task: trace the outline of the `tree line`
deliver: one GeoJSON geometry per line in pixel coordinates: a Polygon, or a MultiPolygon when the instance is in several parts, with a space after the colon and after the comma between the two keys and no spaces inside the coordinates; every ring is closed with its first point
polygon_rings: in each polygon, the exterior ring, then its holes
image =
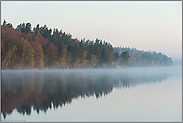
{"type": "Polygon", "coordinates": [[[135,67],[133,66],[137,67],[140,66],[138,67],[146,66],[144,67],[159,66],[172,66],[172,65],[173,62],[171,58],[160,52],[158,53],[154,51],[153,52],[151,51],[146,51],[140,50],[142,51],[135,49],[137,48],[121,47],[115,47],[113,48],[114,52],[116,52],[120,54],[122,52],[127,51],[129,53],[130,57],[128,61],[128,66],[131,67],[135,67]]]}
{"type": "MultiPolygon", "coordinates": [[[[53,30],[48,28],[46,25],[42,26],[38,24],[32,30],[31,23],[23,23],[19,24],[16,28],[13,28],[12,24],[8,23],[4,20],[1,26],[1,69],[42,69],[46,68],[53,69],[57,69],[80,68],[110,68],[125,67],[129,66],[129,60],[133,60],[130,63],[137,59],[129,50],[123,49],[119,54],[118,48],[114,48],[111,44],[107,42],[97,38],[95,40],[91,40],[83,38],[84,39],[79,40],[76,38],[72,38],[72,35],[70,33],[66,33],[61,30],[54,28],[53,30]],[[116,51],[113,50],[116,49],[116,51]]],[[[141,62],[145,59],[143,59],[138,62],[141,62]]],[[[147,59],[149,57],[143,56],[147,59]]],[[[168,62],[167,65],[171,65],[168,62]]],[[[154,58],[158,61],[159,59],[154,58]]]]}
{"type": "Polygon", "coordinates": [[[31,23],[21,23],[14,29],[11,23],[7,23],[4,19],[3,25],[1,27],[1,50],[2,48],[1,57],[1,69],[29,69],[38,68],[36,69],[51,68],[96,68],[117,67],[117,65],[121,66],[125,66],[122,61],[128,62],[129,55],[127,58],[128,52],[124,52],[124,56],[122,53],[119,58],[114,57],[113,48],[111,44],[96,38],[96,40],[85,40],[85,38],[79,40],[76,38],[74,39],[70,33],[66,33],[61,30],[54,28],[53,30],[48,28],[46,25],[40,27],[39,24],[31,30],[31,23]],[[117,61],[121,61],[117,64],[116,65],[117,61]]]}

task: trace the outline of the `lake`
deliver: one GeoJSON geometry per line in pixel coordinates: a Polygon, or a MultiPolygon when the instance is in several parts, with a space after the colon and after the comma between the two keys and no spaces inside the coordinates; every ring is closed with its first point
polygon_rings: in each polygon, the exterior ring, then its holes
{"type": "Polygon", "coordinates": [[[1,70],[1,121],[12,122],[65,122],[69,121],[70,122],[74,121],[85,122],[89,121],[92,122],[98,121],[99,122],[182,122],[182,67],[160,67],[158,68],[137,68],[115,69],[75,69],[53,70],[1,70]]]}

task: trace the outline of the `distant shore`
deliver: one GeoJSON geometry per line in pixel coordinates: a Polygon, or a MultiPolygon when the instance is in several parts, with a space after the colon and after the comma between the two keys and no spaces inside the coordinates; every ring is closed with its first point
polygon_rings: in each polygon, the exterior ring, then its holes
{"type": "MultiPolygon", "coordinates": [[[[59,70],[69,69],[118,69],[133,68],[142,68],[146,69],[149,68],[164,67],[179,67],[177,66],[147,66],[149,67],[145,66],[140,66],[126,67],[116,66],[118,67],[108,67],[104,68],[100,67],[94,68],[90,67],[82,68],[68,68],[70,67],[66,68],[48,68],[38,69],[39,68],[26,69],[28,68],[24,69],[26,68],[22,69],[23,68],[17,69],[0,69],[3,70],[46,70],[53,69],[51,70],[56,69],[61,69],[59,70]]],[[[180,67],[182,67],[181,65],[180,67]]]]}

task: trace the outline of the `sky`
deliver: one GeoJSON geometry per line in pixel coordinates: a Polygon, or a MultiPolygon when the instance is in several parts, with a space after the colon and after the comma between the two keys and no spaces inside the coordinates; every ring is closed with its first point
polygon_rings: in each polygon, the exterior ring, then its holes
{"type": "Polygon", "coordinates": [[[48,1],[1,1],[1,25],[5,18],[7,22],[12,24],[15,29],[20,23],[26,23],[31,22],[32,28],[39,24],[43,26],[46,24],[48,28],[56,28],[72,35],[72,38],[82,39],[83,38],[91,40],[98,38],[109,43],[114,47],[119,46],[125,47],[136,48],[139,50],[161,52],[169,57],[182,56],[182,1],[99,1],[79,1],[56,1],[52,2],[48,1]]]}

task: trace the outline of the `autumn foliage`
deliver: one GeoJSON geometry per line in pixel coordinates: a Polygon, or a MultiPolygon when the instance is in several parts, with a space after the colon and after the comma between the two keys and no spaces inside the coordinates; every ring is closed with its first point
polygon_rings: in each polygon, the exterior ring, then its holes
{"type": "Polygon", "coordinates": [[[39,27],[39,23],[32,31],[30,23],[24,24],[26,23],[19,24],[15,30],[12,26],[7,26],[5,21],[1,27],[1,47],[2,51],[1,58],[1,68],[4,69],[42,69],[47,68],[51,69],[81,68],[88,68],[105,67],[110,66],[112,61],[113,55],[113,46],[108,43],[104,41],[103,43],[100,39],[96,39],[95,43],[91,41],[83,39],[80,41],[77,39],[73,39],[71,34],[67,34],[61,30],[53,29],[53,34],[51,29],[47,29],[46,25],[39,27]]]}
{"type": "Polygon", "coordinates": [[[112,68],[132,66],[141,65],[141,66],[146,65],[144,66],[152,65],[150,66],[160,65],[164,65],[168,66],[172,65],[172,60],[165,55],[160,53],[158,54],[156,53],[144,52],[137,50],[127,48],[123,48],[119,47],[114,48],[111,44],[96,38],[96,40],[85,40],[85,38],[79,40],[76,38],[74,39],[70,33],[67,34],[61,30],[55,29],[50,29],[45,25],[40,27],[39,24],[31,30],[31,23],[22,23],[17,26],[16,29],[13,28],[11,23],[6,24],[6,20],[1,27],[1,68],[4,69],[57,69],[80,68],[112,68]]]}

